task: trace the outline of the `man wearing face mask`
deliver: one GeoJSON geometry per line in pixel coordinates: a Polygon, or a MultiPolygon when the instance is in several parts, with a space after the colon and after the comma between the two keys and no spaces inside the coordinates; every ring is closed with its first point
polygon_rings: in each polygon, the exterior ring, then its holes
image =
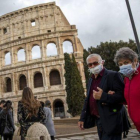
{"type": "Polygon", "coordinates": [[[87,91],[87,96],[85,100],[85,101],[78,125],[82,131],[85,127],[86,128],[94,127],[96,123],[97,127],[98,133],[100,140],[121,140],[122,133],[123,129],[122,122],[122,116],[121,112],[123,104],[119,104],[124,101],[123,91],[124,87],[123,81],[119,73],[109,70],[105,69],[103,65],[104,65],[104,62],[99,54],[90,54],[87,58],[87,66],[88,64],[89,71],[92,75],[89,81],[87,91]],[[111,91],[114,91],[114,94],[111,93],[111,91]]]}
{"type": "Polygon", "coordinates": [[[124,96],[126,100],[126,102],[128,106],[128,110],[130,118],[131,118],[135,125],[138,131],[140,132],[140,67],[138,59],[138,57],[137,53],[132,50],[131,49],[127,47],[122,47],[124,48],[121,48],[116,52],[114,60],[116,64],[120,67],[120,71],[119,72],[123,74],[125,78],[124,79],[125,86],[124,91],[124,96]]]}

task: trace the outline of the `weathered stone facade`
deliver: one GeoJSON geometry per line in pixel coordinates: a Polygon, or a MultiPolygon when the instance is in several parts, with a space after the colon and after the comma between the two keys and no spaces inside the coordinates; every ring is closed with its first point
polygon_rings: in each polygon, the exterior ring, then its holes
{"type": "Polygon", "coordinates": [[[12,100],[14,109],[15,121],[17,120],[17,104],[21,97],[22,92],[22,88],[25,84],[30,87],[35,95],[37,95],[38,99],[44,101],[47,99],[51,100],[53,114],[55,117],[55,104],[59,102],[63,103],[65,115],[67,118],[67,108],[66,99],[64,71],[64,65],[63,42],[66,41],[70,41],[72,44],[78,67],[82,78],[83,84],[85,83],[84,71],[83,66],[83,47],[80,41],[77,36],[77,30],[75,25],[70,25],[66,18],[59,7],[53,2],[33,6],[18,10],[4,15],[0,17],[0,79],[0,99],[8,99],[12,100]],[[55,43],[57,51],[57,55],[48,57],[46,54],[47,46],[50,43],[55,43]],[[41,57],[37,59],[32,59],[32,48],[36,45],[38,45],[40,49],[41,57]],[[17,53],[20,49],[24,49],[25,55],[25,61],[18,61],[17,53]],[[50,84],[50,81],[53,77],[53,73],[60,77],[58,84],[50,84]],[[11,60],[11,64],[5,65],[5,55],[10,52],[11,60]],[[38,80],[34,78],[38,78],[42,80],[43,85],[40,87],[41,83],[38,83],[38,80]],[[52,75],[49,74],[53,71],[52,75]]]}

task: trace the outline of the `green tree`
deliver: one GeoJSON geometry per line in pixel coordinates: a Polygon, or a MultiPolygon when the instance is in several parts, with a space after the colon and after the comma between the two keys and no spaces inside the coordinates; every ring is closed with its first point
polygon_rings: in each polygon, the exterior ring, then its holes
{"type": "Polygon", "coordinates": [[[71,78],[71,102],[70,109],[72,116],[75,116],[80,114],[82,109],[85,97],[84,92],[84,90],[81,78],[79,71],[77,67],[77,63],[76,63],[74,55],[72,53],[72,63],[71,78]]]}
{"type": "Polygon", "coordinates": [[[72,66],[71,59],[68,53],[64,53],[65,65],[64,69],[65,67],[65,75],[64,73],[65,78],[65,82],[67,95],[66,102],[67,100],[68,107],[69,109],[68,110],[69,114],[70,112],[69,108],[70,110],[71,106],[70,108],[71,100],[71,72],[72,66]]]}

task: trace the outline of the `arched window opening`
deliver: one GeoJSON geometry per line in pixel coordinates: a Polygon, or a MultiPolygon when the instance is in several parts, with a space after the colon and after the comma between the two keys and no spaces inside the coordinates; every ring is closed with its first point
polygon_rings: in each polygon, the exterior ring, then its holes
{"type": "Polygon", "coordinates": [[[60,85],[61,84],[60,75],[58,71],[57,70],[53,70],[52,72],[51,70],[50,77],[50,85],[60,85]]]}
{"type": "Polygon", "coordinates": [[[21,77],[20,75],[19,84],[19,90],[23,90],[25,86],[26,88],[27,86],[26,78],[23,74],[21,77]]]}
{"type": "Polygon", "coordinates": [[[11,56],[10,52],[7,52],[5,55],[5,65],[10,65],[11,63],[11,56]]]}
{"type": "Polygon", "coordinates": [[[43,87],[43,78],[41,73],[36,73],[34,76],[34,88],[43,87]]]}
{"type": "Polygon", "coordinates": [[[56,44],[52,43],[50,43],[47,45],[46,52],[47,56],[56,56],[57,55],[57,51],[56,44]]]}
{"type": "Polygon", "coordinates": [[[32,48],[32,59],[36,59],[41,58],[41,55],[40,46],[36,45],[32,48]]]}
{"type": "Polygon", "coordinates": [[[64,106],[62,101],[60,100],[56,100],[54,103],[54,117],[58,117],[63,118],[65,117],[64,106]]]}
{"type": "Polygon", "coordinates": [[[11,79],[9,78],[7,78],[6,83],[6,92],[12,92],[12,90],[11,79]]]}
{"type": "Polygon", "coordinates": [[[25,61],[25,50],[24,49],[20,49],[18,52],[17,57],[18,55],[18,61],[25,61]]]}
{"type": "Polygon", "coordinates": [[[63,44],[63,53],[70,53],[68,54],[73,53],[73,46],[71,42],[69,41],[64,41],[63,44]]]}

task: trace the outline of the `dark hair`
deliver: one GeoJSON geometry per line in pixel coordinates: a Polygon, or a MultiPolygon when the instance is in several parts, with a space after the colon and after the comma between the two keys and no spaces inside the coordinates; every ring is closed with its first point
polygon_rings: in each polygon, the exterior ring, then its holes
{"type": "Polygon", "coordinates": [[[12,102],[9,100],[7,100],[4,106],[7,113],[10,109],[13,110],[12,106],[12,102]]]}
{"type": "Polygon", "coordinates": [[[48,100],[45,101],[45,106],[51,106],[51,102],[48,100]]]}
{"type": "Polygon", "coordinates": [[[7,103],[6,102],[5,100],[1,100],[0,105],[3,104],[7,103]]]}

